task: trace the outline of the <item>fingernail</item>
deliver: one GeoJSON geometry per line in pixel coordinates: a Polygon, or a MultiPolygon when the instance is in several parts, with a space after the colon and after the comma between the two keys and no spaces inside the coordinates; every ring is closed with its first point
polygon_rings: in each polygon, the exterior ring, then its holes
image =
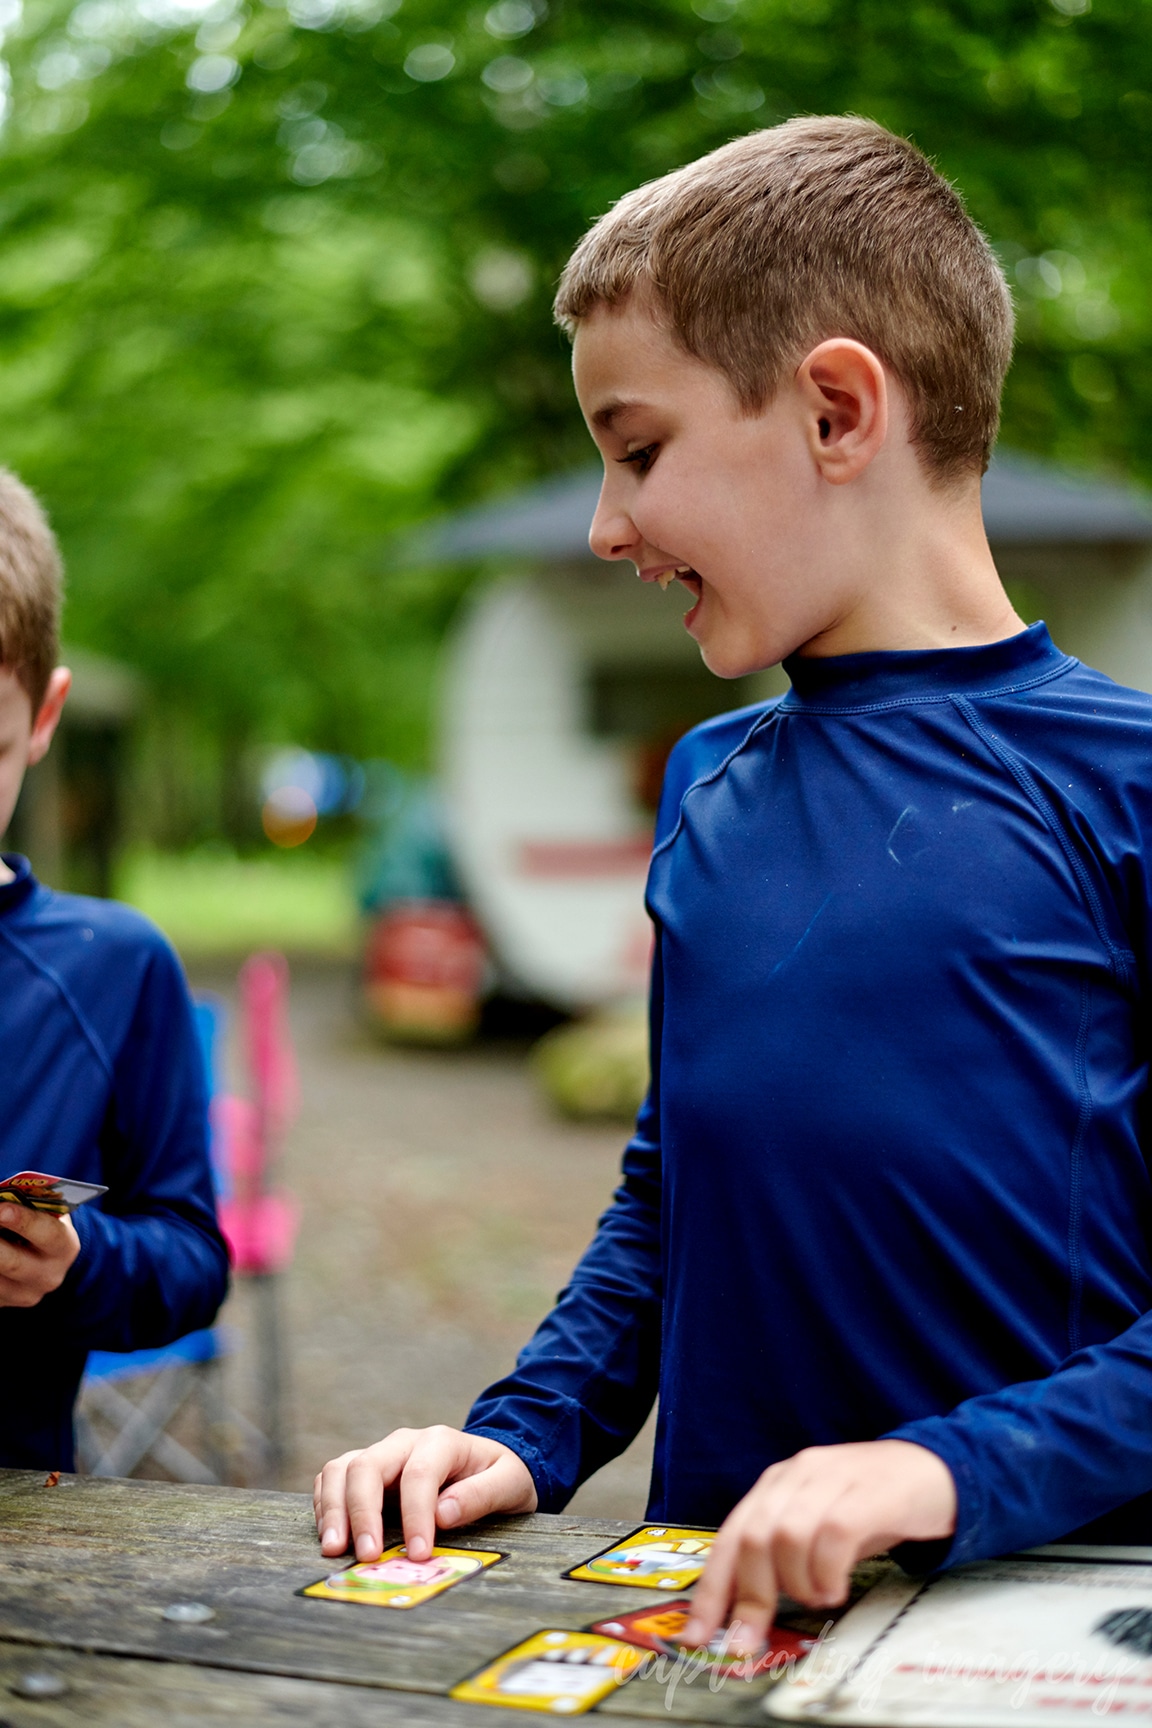
{"type": "Polygon", "coordinates": [[[420,1560],[428,1557],[429,1550],[429,1543],[421,1536],[415,1536],[407,1544],[408,1557],[414,1560],[420,1560]]]}
{"type": "Polygon", "coordinates": [[[453,1525],[459,1520],[461,1513],[459,1502],[454,1498],[446,1498],[440,1502],[437,1512],[438,1523],[443,1527],[447,1527],[453,1525]]]}
{"type": "Polygon", "coordinates": [[[338,1535],[335,1528],[328,1528],[323,1531],[321,1538],[321,1547],[325,1548],[335,1544],[338,1540],[338,1535]]]}
{"type": "Polygon", "coordinates": [[[686,1624],[681,1635],[684,1642],[691,1645],[697,1645],[703,1643],[703,1624],[693,1619],[686,1624]]]}
{"type": "Polygon", "coordinates": [[[365,1534],[356,1539],[355,1548],[356,1557],[360,1560],[367,1560],[374,1559],[379,1551],[377,1546],[369,1535],[365,1534]]]}

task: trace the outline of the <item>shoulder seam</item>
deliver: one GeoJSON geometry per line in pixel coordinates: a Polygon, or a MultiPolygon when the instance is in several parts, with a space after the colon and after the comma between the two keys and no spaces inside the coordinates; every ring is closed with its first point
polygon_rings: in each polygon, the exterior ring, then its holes
{"type": "Polygon", "coordinates": [[[1059,845],[1073,873],[1090,913],[1098,937],[1108,956],[1111,967],[1125,985],[1133,984],[1135,957],[1130,948],[1123,948],[1114,942],[1108,929],[1101,902],[1077,849],[1068,836],[1049,800],[1041,790],[1025,763],[991,730],[976,712],[971,699],[957,696],[954,703],[973,731],[1011,774],[1059,845]]]}
{"type": "Polygon", "coordinates": [[[653,861],[675,841],[683,824],[685,801],[691,793],[717,779],[727,768],[733,760],[747,745],[755,733],[778,712],[784,698],[776,698],[771,700],[764,710],[753,722],[743,737],[720,763],[690,784],[681,796],[675,825],[666,837],[654,848],[651,856],[653,861]]]}
{"type": "Polygon", "coordinates": [[[65,983],[56,971],[38,959],[31,950],[0,923],[0,936],[24,961],[27,966],[46,980],[55,990],[67,1006],[102,1069],[110,1080],[114,1078],[113,1065],[101,1041],[65,983]]]}

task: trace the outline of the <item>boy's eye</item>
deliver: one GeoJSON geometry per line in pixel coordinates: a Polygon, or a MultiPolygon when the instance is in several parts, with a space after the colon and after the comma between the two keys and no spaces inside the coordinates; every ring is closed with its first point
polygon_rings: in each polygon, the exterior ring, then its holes
{"type": "Polygon", "coordinates": [[[647,472],[656,453],[657,445],[654,443],[629,453],[624,457],[616,459],[622,464],[634,465],[642,475],[647,472]]]}

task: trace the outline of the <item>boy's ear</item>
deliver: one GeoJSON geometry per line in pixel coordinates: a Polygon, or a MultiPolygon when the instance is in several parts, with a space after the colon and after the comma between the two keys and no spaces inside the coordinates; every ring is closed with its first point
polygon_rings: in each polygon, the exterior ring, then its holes
{"type": "Polygon", "coordinates": [[[47,752],[60,719],[64,705],[72,683],[72,675],[69,669],[59,666],[51,674],[46,692],[33,721],[28,754],[28,765],[32,766],[39,762],[47,752]]]}
{"type": "Polygon", "coordinates": [[[858,477],[868,466],[884,444],[888,431],[890,402],[887,377],[881,361],[867,346],[848,338],[830,338],[812,350],[798,368],[795,382],[800,393],[809,448],[822,477],[833,484],[844,484],[858,477]]]}

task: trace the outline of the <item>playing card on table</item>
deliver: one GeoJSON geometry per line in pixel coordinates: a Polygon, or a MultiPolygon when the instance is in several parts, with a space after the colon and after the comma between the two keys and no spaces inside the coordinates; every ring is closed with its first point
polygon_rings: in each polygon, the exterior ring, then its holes
{"type": "Polygon", "coordinates": [[[690,1617],[691,1601],[686,1599],[643,1608],[595,1623],[591,1631],[626,1640],[643,1648],[690,1661],[693,1666],[745,1679],[769,1672],[781,1673],[814,1648],[817,1639],[774,1624],[767,1641],[754,1650],[743,1649],[731,1628],[722,1629],[705,1647],[685,1646],[681,1634],[690,1617]]]}
{"type": "Polygon", "coordinates": [[[687,1527],[642,1526],[626,1538],[564,1574],[566,1578],[675,1591],[689,1588],[701,1577],[716,1531],[687,1527]]]}
{"type": "Polygon", "coordinates": [[[297,1594],[308,1597],[398,1609],[415,1607],[498,1562],[505,1557],[500,1551],[467,1550],[436,1546],[428,1558],[420,1562],[409,1560],[404,1543],[399,1543],[385,1549],[376,1561],[357,1563],[303,1588],[297,1594]]]}
{"type": "Polygon", "coordinates": [[[452,1688],[448,1696],[455,1700],[551,1714],[576,1715],[591,1709],[629,1679],[646,1660],[645,1652],[634,1646],[588,1632],[543,1630],[502,1654],[477,1673],[452,1688]]]}
{"type": "Polygon", "coordinates": [[[107,1192],[107,1187],[34,1171],[22,1171],[0,1181],[0,1203],[11,1202],[38,1211],[58,1216],[70,1213],[83,1204],[107,1192]]]}

